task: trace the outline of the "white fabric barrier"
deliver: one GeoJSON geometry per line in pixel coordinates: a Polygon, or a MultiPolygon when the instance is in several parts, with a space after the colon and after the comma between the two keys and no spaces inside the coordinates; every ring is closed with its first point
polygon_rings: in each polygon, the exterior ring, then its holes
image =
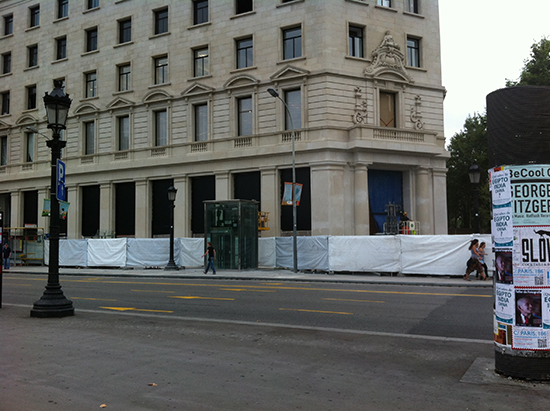
{"type": "Polygon", "coordinates": [[[202,238],[178,238],[179,248],[180,249],[179,256],[179,262],[178,264],[184,267],[202,267],[204,264],[204,258],[201,258],[205,251],[205,240],[202,238]]]}
{"type": "Polygon", "coordinates": [[[88,239],[87,261],[89,267],[97,266],[120,267],[126,267],[127,245],[127,238],[118,238],[116,239],[88,239]]]}
{"type": "MultiPolygon", "coordinates": [[[[61,239],[59,245],[59,266],[72,266],[87,267],[87,257],[88,239],[70,240],[61,239]]],[[[44,259],[49,261],[49,249],[48,251],[47,258],[44,259]]],[[[49,241],[47,241],[48,245],[49,247],[49,241]]]]}
{"type": "Polygon", "coordinates": [[[276,237],[269,237],[267,238],[258,238],[258,267],[276,268],[276,237]]]}
{"type": "MultiPolygon", "coordinates": [[[[170,250],[170,242],[169,238],[140,239],[128,238],[127,241],[127,256],[126,265],[129,267],[162,267],[166,266],[169,260],[170,250]]],[[[179,242],[174,241],[174,259],[177,265],[178,264],[177,257],[179,254],[179,242]]]]}
{"type": "MultiPolygon", "coordinates": [[[[306,269],[311,270],[317,270],[328,271],[329,265],[328,236],[316,236],[314,237],[298,237],[297,242],[298,256],[297,261],[298,269],[302,270],[306,269]]],[[[293,237],[276,237],[276,266],[280,267],[293,268],[293,237]]]]}
{"type": "Polygon", "coordinates": [[[401,272],[401,248],[399,239],[395,236],[379,235],[381,236],[333,236],[329,237],[329,253],[330,271],[367,272],[401,272]]]}

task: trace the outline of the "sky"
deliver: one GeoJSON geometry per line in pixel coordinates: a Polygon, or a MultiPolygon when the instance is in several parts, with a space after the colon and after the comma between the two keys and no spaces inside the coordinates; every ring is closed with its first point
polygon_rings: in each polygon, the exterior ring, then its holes
{"type": "Polygon", "coordinates": [[[443,86],[448,90],[444,101],[445,119],[445,135],[448,143],[453,135],[462,130],[466,118],[476,113],[484,113],[486,105],[486,95],[505,86],[506,79],[517,80],[524,65],[524,61],[530,57],[531,45],[547,35],[550,39],[550,0],[443,0],[439,0],[443,86]]]}

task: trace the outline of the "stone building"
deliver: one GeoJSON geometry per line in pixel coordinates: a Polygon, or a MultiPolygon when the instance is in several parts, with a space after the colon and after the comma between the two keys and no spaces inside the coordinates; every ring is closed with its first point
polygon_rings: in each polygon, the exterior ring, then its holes
{"type": "Polygon", "coordinates": [[[4,0],[0,2],[1,99],[0,128],[0,206],[8,226],[35,225],[48,228],[48,217],[42,217],[43,201],[49,197],[50,155],[45,139],[49,138],[42,96],[53,89],[53,80],[61,80],[73,101],[63,138],[68,142],[63,154],[70,207],[64,230],[70,238],[105,236],[157,237],[169,234],[169,206],[166,191],[172,184],[178,189],[175,212],[175,236],[202,236],[204,229],[203,201],[239,198],[260,201],[260,211],[269,212],[269,229],[261,236],[280,236],[292,231],[292,207],[281,205],[285,182],[291,182],[292,132],[294,127],[297,182],[303,186],[298,213],[298,235],[368,235],[382,231],[386,203],[397,203],[420,223],[421,234],[446,234],[446,173],[443,122],[444,89],[441,80],[438,0],[4,0]],[[272,86],[289,107],[266,92],[272,86]]]}

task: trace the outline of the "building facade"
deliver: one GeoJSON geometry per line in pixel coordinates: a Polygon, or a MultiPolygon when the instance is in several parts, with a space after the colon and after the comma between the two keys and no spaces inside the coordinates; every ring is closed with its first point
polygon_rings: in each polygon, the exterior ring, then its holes
{"type": "Polygon", "coordinates": [[[174,185],[178,190],[175,205],[175,236],[186,237],[204,235],[204,200],[257,199],[260,211],[269,212],[269,229],[261,236],[280,236],[292,231],[292,207],[282,204],[284,182],[291,182],[292,134],[295,130],[296,182],[303,185],[298,214],[299,235],[369,235],[382,231],[386,203],[397,203],[419,224],[421,234],[447,234],[446,193],[446,151],[444,147],[443,117],[438,0],[430,0],[106,0],[4,0],[0,2],[1,99],[0,126],[0,207],[9,226],[49,226],[48,217],[42,217],[43,201],[49,197],[50,153],[45,140],[50,137],[42,97],[60,79],[73,101],[63,135],[69,210],[64,230],[69,238],[125,236],[147,238],[169,234],[168,186],[174,185]],[[266,91],[272,86],[289,108],[266,91]]]}

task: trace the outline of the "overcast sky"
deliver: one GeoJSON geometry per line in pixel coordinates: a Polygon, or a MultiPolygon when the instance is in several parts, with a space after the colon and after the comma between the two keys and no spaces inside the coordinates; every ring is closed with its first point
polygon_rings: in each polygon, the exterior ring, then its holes
{"type": "Polygon", "coordinates": [[[445,116],[445,134],[448,142],[451,137],[462,129],[466,118],[476,112],[484,113],[486,105],[486,95],[495,90],[505,87],[506,79],[517,79],[524,65],[524,60],[530,57],[530,46],[545,36],[550,37],[550,0],[439,0],[443,83],[448,92],[444,102],[445,116]]]}

